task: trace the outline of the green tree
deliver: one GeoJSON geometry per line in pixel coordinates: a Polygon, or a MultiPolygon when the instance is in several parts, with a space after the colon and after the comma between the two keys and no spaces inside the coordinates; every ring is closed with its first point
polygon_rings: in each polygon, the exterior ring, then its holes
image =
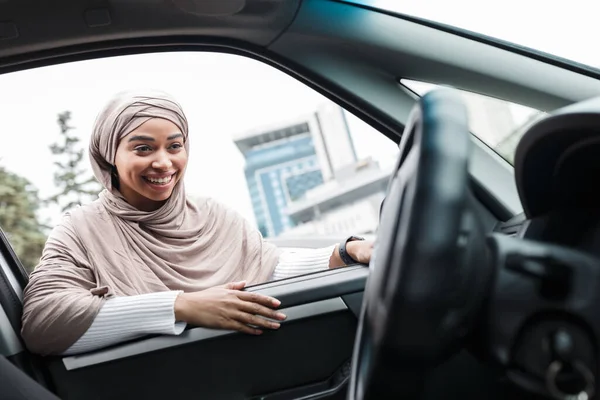
{"type": "Polygon", "coordinates": [[[73,207],[95,199],[102,188],[93,176],[89,176],[81,165],[84,157],[84,150],[79,145],[80,139],[73,134],[74,127],[70,126],[71,115],[70,111],[66,111],[59,114],[57,120],[60,130],[60,140],[50,146],[51,153],[56,156],[57,160],[53,163],[57,168],[54,174],[54,182],[60,191],[46,201],[59,205],[63,212],[73,207]]]}
{"type": "Polygon", "coordinates": [[[36,215],[40,202],[37,191],[28,180],[13,173],[0,166],[0,225],[24,267],[30,272],[38,263],[45,243],[46,237],[36,215]]]}

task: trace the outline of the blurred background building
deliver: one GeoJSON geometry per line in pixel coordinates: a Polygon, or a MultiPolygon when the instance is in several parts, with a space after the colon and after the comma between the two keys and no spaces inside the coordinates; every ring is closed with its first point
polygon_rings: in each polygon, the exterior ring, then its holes
{"type": "Polygon", "coordinates": [[[264,126],[241,134],[234,138],[234,142],[245,158],[245,175],[255,216],[259,229],[265,237],[297,235],[351,233],[357,234],[373,232],[378,224],[379,208],[384,195],[390,171],[382,171],[377,163],[370,159],[358,160],[343,109],[331,103],[319,107],[314,113],[273,126],[264,126]]]}

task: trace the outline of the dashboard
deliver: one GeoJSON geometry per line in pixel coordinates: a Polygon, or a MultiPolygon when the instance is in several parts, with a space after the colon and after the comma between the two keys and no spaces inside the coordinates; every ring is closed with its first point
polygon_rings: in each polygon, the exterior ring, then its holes
{"type": "Polygon", "coordinates": [[[510,236],[540,242],[568,247],[576,250],[583,251],[600,258],[600,208],[570,208],[553,210],[542,216],[527,219],[524,213],[504,222],[499,223],[493,231],[510,236]]]}
{"type": "Polygon", "coordinates": [[[517,188],[524,212],[508,220],[497,225],[494,231],[514,237],[563,246],[600,256],[600,192],[597,188],[600,178],[600,99],[594,98],[559,110],[534,124],[524,135],[517,148],[515,158],[515,176],[517,188]]]}
{"type": "Polygon", "coordinates": [[[495,272],[483,326],[488,352],[495,361],[505,367],[510,380],[529,391],[556,398],[593,396],[600,365],[597,357],[600,327],[598,308],[600,304],[600,191],[596,188],[600,179],[600,99],[595,98],[560,109],[531,126],[520,141],[515,154],[515,181],[524,212],[497,224],[488,238],[489,258],[495,272]]]}

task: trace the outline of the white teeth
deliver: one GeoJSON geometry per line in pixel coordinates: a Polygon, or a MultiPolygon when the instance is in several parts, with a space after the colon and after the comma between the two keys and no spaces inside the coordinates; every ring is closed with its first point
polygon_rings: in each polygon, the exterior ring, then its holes
{"type": "Polygon", "coordinates": [[[152,183],[159,184],[165,184],[170,182],[173,177],[173,175],[168,177],[162,178],[154,178],[146,177],[146,179],[152,183]]]}

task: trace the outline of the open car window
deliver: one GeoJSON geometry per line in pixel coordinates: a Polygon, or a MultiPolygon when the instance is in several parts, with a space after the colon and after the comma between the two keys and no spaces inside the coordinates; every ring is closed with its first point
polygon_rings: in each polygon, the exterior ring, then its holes
{"type": "Polygon", "coordinates": [[[187,195],[193,199],[209,196],[236,210],[267,238],[288,247],[323,247],[349,235],[373,235],[379,223],[379,207],[398,151],[396,144],[354,116],[303,84],[274,68],[257,61],[234,55],[204,52],[179,52],[125,56],[70,63],[0,75],[3,96],[0,100],[0,116],[5,134],[0,157],[0,224],[27,270],[31,271],[38,262],[46,238],[67,209],[94,201],[102,187],[94,180],[88,159],[87,149],[94,120],[101,107],[114,94],[127,89],[154,88],[171,93],[181,104],[189,120],[191,146],[185,180],[187,195]]]}
{"type": "MultiPolygon", "coordinates": [[[[469,124],[471,133],[511,164],[513,164],[515,151],[520,139],[530,125],[544,116],[545,112],[507,101],[463,90],[458,90],[466,104],[469,115],[469,124]]],[[[400,83],[421,97],[429,91],[439,87],[439,85],[404,79],[400,83]]]]}

